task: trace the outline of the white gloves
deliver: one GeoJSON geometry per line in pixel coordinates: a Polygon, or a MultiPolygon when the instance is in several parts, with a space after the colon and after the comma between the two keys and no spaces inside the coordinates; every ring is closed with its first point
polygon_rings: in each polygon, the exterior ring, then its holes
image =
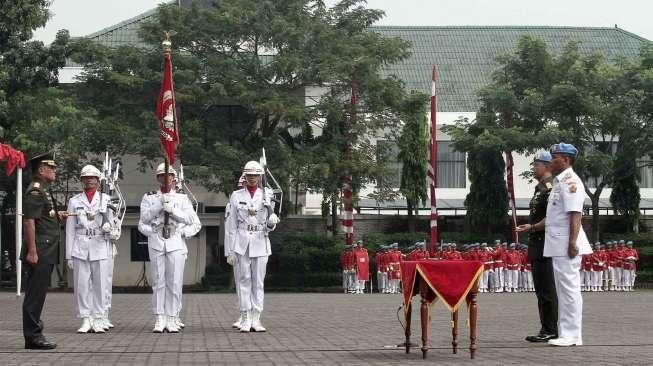
{"type": "Polygon", "coordinates": [[[112,229],[110,224],[107,222],[106,222],[102,225],[101,230],[105,233],[110,233],[112,229]]]}
{"type": "Polygon", "coordinates": [[[168,213],[172,214],[174,207],[174,203],[172,197],[168,194],[163,194],[162,201],[163,210],[168,213]]]}
{"type": "Polygon", "coordinates": [[[268,224],[273,225],[279,224],[280,220],[276,214],[272,213],[268,218],[268,224]]]}
{"type": "Polygon", "coordinates": [[[236,261],[236,257],[234,253],[232,251],[227,257],[227,263],[233,267],[236,261]]]}
{"type": "Polygon", "coordinates": [[[71,270],[75,269],[72,267],[74,267],[73,265],[73,261],[72,259],[68,259],[67,261],[67,265],[70,270],[71,270]]]}

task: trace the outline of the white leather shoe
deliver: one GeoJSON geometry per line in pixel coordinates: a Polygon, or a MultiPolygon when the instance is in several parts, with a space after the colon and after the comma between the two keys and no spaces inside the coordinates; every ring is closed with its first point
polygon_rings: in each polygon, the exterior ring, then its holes
{"type": "Polygon", "coordinates": [[[108,328],[110,329],[114,328],[114,326],[110,320],[109,317],[109,313],[107,310],[104,315],[104,321],[108,328]]]}
{"type": "Polygon", "coordinates": [[[77,333],[87,333],[92,329],[91,320],[89,317],[84,317],[82,320],[82,324],[80,328],[77,331],[77,333]]]}
{"type": "Polygon", "coordinates": [[[548,344],[552,346],[566,347],[573,346],[582,346],[582,340],[580,339],[560,338],[556,338],[558,339],[552,339],[548,341],[548,344]]]}
{"type": "Polygon", "coordinates": [[[164,315],[157,315],[155,318],[155,324],[153,329],[153,333],[163,333],[164,329],[166,326],[166,320],[164,315]]]}
{"type": "Polygon", "coordinates": [[[176,324],[178,328],[182,329],[185,328],[185,325],[181,320],[179,316],[176,316],[175,319],[175,324],[176,324]]]}
{"type": "Polygon", "coordinates": [[[243,312],[240,314],[244,317],[241,323],[241,327],[239,329],[240,332],[246,333],[250,332],[252,325],[252,316],[251,312],[247,311],[249,312],[243,312]]]}
{"type": "Polygon", "coordinates": [[[106,331],[103,326],[102,318],[96,318],[91,321],[92,331],[95,333],[105,333],[106,331]]]}
{"type": "Polygon", "coordinates": [[[176,323],[175,318],[177,317],[171,316],[167,316],[165,330],[166,330],[170,333],[178,333],[180,330],[176,323]]]}
{"type": "Polygon", "coordinates": [[[242,312],[239,316],[238,320],[232,324],[232,328],[237,329],[239,329],[241,326],[242,320],[243,322],[243,317],[242,312]]]}
{"type": "Polygon", "coordinates": [[[254,331],[255,332],[266,332],[266,328],[261,325],[260,319],[261,313],[258,311],[254,310],[253,312],[252,310],[252,323],[251,327],[254,331]]]}

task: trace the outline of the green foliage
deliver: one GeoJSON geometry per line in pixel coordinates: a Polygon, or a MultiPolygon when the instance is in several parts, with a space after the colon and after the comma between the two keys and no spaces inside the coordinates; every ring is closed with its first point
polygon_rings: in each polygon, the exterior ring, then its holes
{"type": "MultiPolygon", "coordinates": [[[[521,37],[514,52],[499,59],[499,66],[493,75],[493,82],[478,92],[482,103],[475,122],[462,121],[445,129],[452,136],[458,149],[470,153],[470,178],[473,168],[472,152],[481,150],[532,152],[560,141],[573,143],[581,150],[573,168],[586,182],[592,177],[594,187],[585,186],[585,192],[592,200],[593,229],[590,236],[599,237],[598,202],[603,189],[615,179],[626,179],[622,165],[616,163],[617,151],[612,144],[623,140],[629,147],[628,157],[636,159],[650,151],[652,134],[650,99],[653,84],[650,78],[653,56],[650,45],[644,45],[640,60],[605,60],[602,56],[594,54],[580,56],[577,44],[569,43],[559,55],[549,54],[543,41],[529,37],[521,37]]],[[[628,201],[633,203],[632,185],[617,184],[617,189],[627,189],[618,196],[629,196],[628,201]]],[[[480,195],[469,199],[470,203],[484,197],[480,195]]],[[[487,158],[476,153],[475,157],[487,158]]],[[[626,211],[633,210],[630,204],[626,211]]]]}
{"type": "MultiPolygon", "coordinates": [[[[266,148],[269,166],[287,193],[289,184],[295,189],[323,193],[324,216],[333,215],[340,202],[340,188],[343,175],[352,175],[355,193],[363,185],[374,183],[385,167],[377,161],[372,136],[385,129],[395,129],[399,122],[397,110],[405,94],[401,81],[380,76],[380,67],[404,59],[408,54],[409,43],[399,38],[389,38],[368,30],[370,26],[383,17],[383,11],[365,8],[363,0],[344,0],[330,7],[318,0],[288,0],[272,1],[235,0],[196,3],[189,7],[180,7],[173,3],[160,5],[156,16],[141,27],[140,35],[149,46],[144,49],[132,47],[109,49],[87,40],[81,40],[74,45],[74,59],[86,65],[81,85],[76,91],[80,103],[88,108],[97,108],[97,113],[106,125],[119,125],[124,132],[115,140],[121,151],[145,156],[144,164],[160,155],[153,109],[161,78],[162,60],[160,44],[165,31],[172,30],[172,58],[180,135],[179,154],[190,175],[211,191],[228,193],[234,189],[245,161],[259,158],[261,146],[266,148]],[[358,107],[351,112],[348,102],[352,80],[356,83],[358,107]],[[349,137],[352,152],[347,154],[346,141],[349,137]]],[[[378,195],[383,198],[392,193],[389,187],[378,184],[378,195]]]]}
{"type": "Polygon", "coordinates": [[[490,150],[485,152],[473,151],[469,153],[468,165],[470,184],[470,191],[465,200],[465,205],[467,212],[465,219],[466,231],[490,234],[496,230],[505,230],[508,207],[508,195],[504,178],[505,164],[500,152],[490,150]]]}
{"type": "Polygon", "coordinates": [[[428,164],[429,143],[428,138],[428,125],[425,114],[427,97],[425,95],[419,94],[412,94],[406,100],[401,110],[400,115],[404,123],[401,134],[398,140],[399,152],[399,160],[402,164],[401,180],[400,191],[407,201],[409,217],[413,215],[412,209],[418,206],[420,202],[424,202],[428,199],[427,190],[427,181],[426,177],[428,164]]]}

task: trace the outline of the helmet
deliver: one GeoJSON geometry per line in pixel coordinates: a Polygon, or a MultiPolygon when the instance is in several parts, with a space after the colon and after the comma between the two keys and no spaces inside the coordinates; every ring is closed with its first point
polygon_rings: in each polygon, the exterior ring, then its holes
{"type": "Polygon", "coordinates": [[[263,175],[264,173],[262,166],[257,162],[255,161],[250,161],[245,164],[245,165],[243,169],[243,173],[245,174],[252,175],[263,175]]]}
{"type": "MultiPolygon", "coordinates": [[[[162,164],[159,164],[156,171],[156,175],[159,175],[164,174],[165,168],[165,163],[160,163],[162,164]]],[[[176,178],[177,174],[177,173],[174,168],[170,165],[168,167],[168,174],[171,174],[175,176],[176,178]]]]}
{"type": "Polygon", "coordinates": [[[94,177],[98,178],[98,179],[102,177],[102,174],[99,169],[92,165],[87,165],[82,168],[80,173],[80,177],[94,177]]]}

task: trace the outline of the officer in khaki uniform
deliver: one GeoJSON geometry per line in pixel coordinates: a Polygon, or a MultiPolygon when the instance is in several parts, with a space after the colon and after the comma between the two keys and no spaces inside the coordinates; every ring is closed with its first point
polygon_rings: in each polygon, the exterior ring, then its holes
{"type": "Polygon", "coordinates": [[[581,294],[580,269],[582,255],[593,253],[581,224],[585,195],[583,183],[573,170],[572,166],[579,151],[572,145],[561,142],[551,147],[550,152],[552,156],[551,169],[555,176],[552,182],[553,186],[548,201],[546,218],[527,229],[536,231],[544,229],[545,233],[545,241],[543,255],[552,258],[552,262],[558,302],[558,338],[549,340],[548,343],[553,346],[582,346],[582,308],[583,302],[581,294]]]}
{"type": "MultiPolygon", "coordinates": [[[[531,264],[534,286],[538,303],[538,310],[541,327],[537,335],[526,336],[526,340],[530,342],[544,342],[557,337],[557,298],[551,258],[543,256],[545,236],[543,231],[533,231],[529,233],[528,258],[531,264]]],[[[550,191],[553,187],[550,166],[552,158],[550,153],[546,151],[538,151],[535,156],[531,169],[538,182],[533,196],[529,204],[530,208],[529,224],[519,226],[518,231],[530,230],[533,225],[545,218],[550,191]]]]}
{"type": "Polygon", "coordinates": [[[43,326],[41,316],[53,268],[58,260],[60,228],[60,221],[68,216],[66,212],[57,210],[56,203],[48,187],[56,178],[56,167],[52,153],[46,153],[32,158],[30,162],[33,178],[23,198],[23,224],[24,240],[20,258],[26,265],[26,272],[25,295],[22,307],[23,317],[23,329],[26,349],[56,349],[56,344],[46,339],[42,334],[43,326]]]}

